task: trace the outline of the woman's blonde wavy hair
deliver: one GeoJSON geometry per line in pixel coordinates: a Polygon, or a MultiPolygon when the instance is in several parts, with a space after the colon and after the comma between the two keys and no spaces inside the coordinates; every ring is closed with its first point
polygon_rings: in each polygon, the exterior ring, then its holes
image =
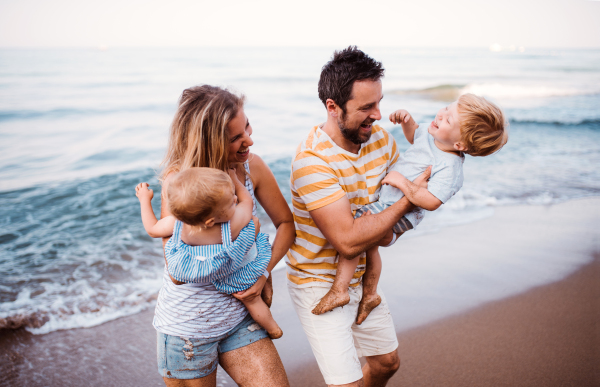
{"type": "Polygon", "coordinates": [[[167,150],[166,154],[161,164],[163,168],[159,177],[161,184],[170,173],[183,171],[195,167],[203,167],[214,168],[227,172],[229,165],[228,161],[229,151],[228,124],[237,114],[243,106],[245,97],[236,95],[225,89],[219,87],[207,85],[201,85],[184,90],[179,101],[179,105],[171,126],[167,150]]]}

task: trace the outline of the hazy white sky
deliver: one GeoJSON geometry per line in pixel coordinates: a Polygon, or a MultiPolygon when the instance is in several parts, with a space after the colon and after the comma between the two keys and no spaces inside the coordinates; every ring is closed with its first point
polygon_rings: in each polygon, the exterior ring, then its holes
{"type": "Polygon", "coordinates": [[[493,44],[533,47],[600,47],[600,1],[580,0],[348,0],[341,1],[321,0],[288,1],[276,0],[168,0],[0,0],[0,47],[38,47],[155,46],[341,46],[352,44],[363,46],[474,46],[487,47],[493,44]]]}

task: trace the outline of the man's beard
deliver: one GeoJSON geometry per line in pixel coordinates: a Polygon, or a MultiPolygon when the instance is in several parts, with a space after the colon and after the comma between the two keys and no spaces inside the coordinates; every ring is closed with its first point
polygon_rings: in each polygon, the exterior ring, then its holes
{"type": "Polygon", "coordinates": [[[354,128],[350,128],[345,125],[346,118],[345,113],[342,112],[341,118],[338,118],[337,123],[343,137],[354,144],[359,145],[366,142],[370,139],[371,132],[365,133],[361,135],[360,125],[364,125],[368,125],[372,124],[375,120],[369,119],[362,122],[358,127],[354,128]]]}

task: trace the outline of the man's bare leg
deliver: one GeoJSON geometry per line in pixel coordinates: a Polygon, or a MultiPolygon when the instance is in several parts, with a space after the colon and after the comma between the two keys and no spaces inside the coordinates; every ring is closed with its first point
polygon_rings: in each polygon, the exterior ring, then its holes
{"type": "Polygon", "coordinates": [[[397,349],[387,354],[366,357],[367,363],[362,367],[364,382],[365,380],[365,387],[376,387],[385,386],[391,377],[396,373],[400,366],[400,358],[397,349]]]}
{"type": "Polygon", "coordinates": [[[362,298],[359,304],[356,322],[359,326],[367,318],[371,311],[381,303],[381,298],[377,293],[377,287],[382,269],[382,262],[377,246],[367,250],[366,256],[366,269],[363,278],[363,293],[362,298]]]}
{"type": "Polygon", "coordinates": [[[337,307],[345,305],[350,302],[350,297],[348,293],[348,289],[359,261],[359,256],[352,259],[346,259],[340,256],[338,262],[335,279],[332,286],[326,295],[321,300],[317,306],[312,310],[312,314],[319,315],[332,310],[337,307]]]}
{"type": "Polygon", "coordinates": [[[341,385],[327,385],[331,387],[381,387],[385,386],[391,377],[396,373],[400,366],[400,360],[397,349],[390,353],[382,355],[372,356],[366,357],[367,363],[362,367],[363,378],[355,382],[341,385]]]}
{"type": "Polygon", "coordinates": [[[275,347],[270,339],[265,338],[246,346],[220,354],[219,359],[221,367],[228,373],[237,385],[247,387],[289,387],[289,383],[282,363],[275,347]]]}

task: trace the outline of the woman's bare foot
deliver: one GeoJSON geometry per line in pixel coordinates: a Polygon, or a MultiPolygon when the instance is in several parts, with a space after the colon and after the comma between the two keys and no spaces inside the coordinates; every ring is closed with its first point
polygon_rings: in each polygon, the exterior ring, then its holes
{"type": "Polygon", "coordinates": [[[346,288],[345,291],[335,289],[332,287],[325,296],[321,299],[319,303],[312,311],[312,314],[319,315],[332,310],[338,307],[346,305],[350,302],[350,297],[346,288]]]}
{"type": "Polygon", "coordinates": [[[268,334],[271,339],[274,340],[282,337],[283,333],[283,332],[278,326],[277,329],[271,330],[273,331],[268,331],[268,334]]]}
{"type": "Polygon", "coordinates": [[[366,319],[372,310],[378,306],[381,302],[381,297],[376,293],[374,294],[364,295],[359,304],[358,309],[356,324],[359,325],[366,319]]]}

